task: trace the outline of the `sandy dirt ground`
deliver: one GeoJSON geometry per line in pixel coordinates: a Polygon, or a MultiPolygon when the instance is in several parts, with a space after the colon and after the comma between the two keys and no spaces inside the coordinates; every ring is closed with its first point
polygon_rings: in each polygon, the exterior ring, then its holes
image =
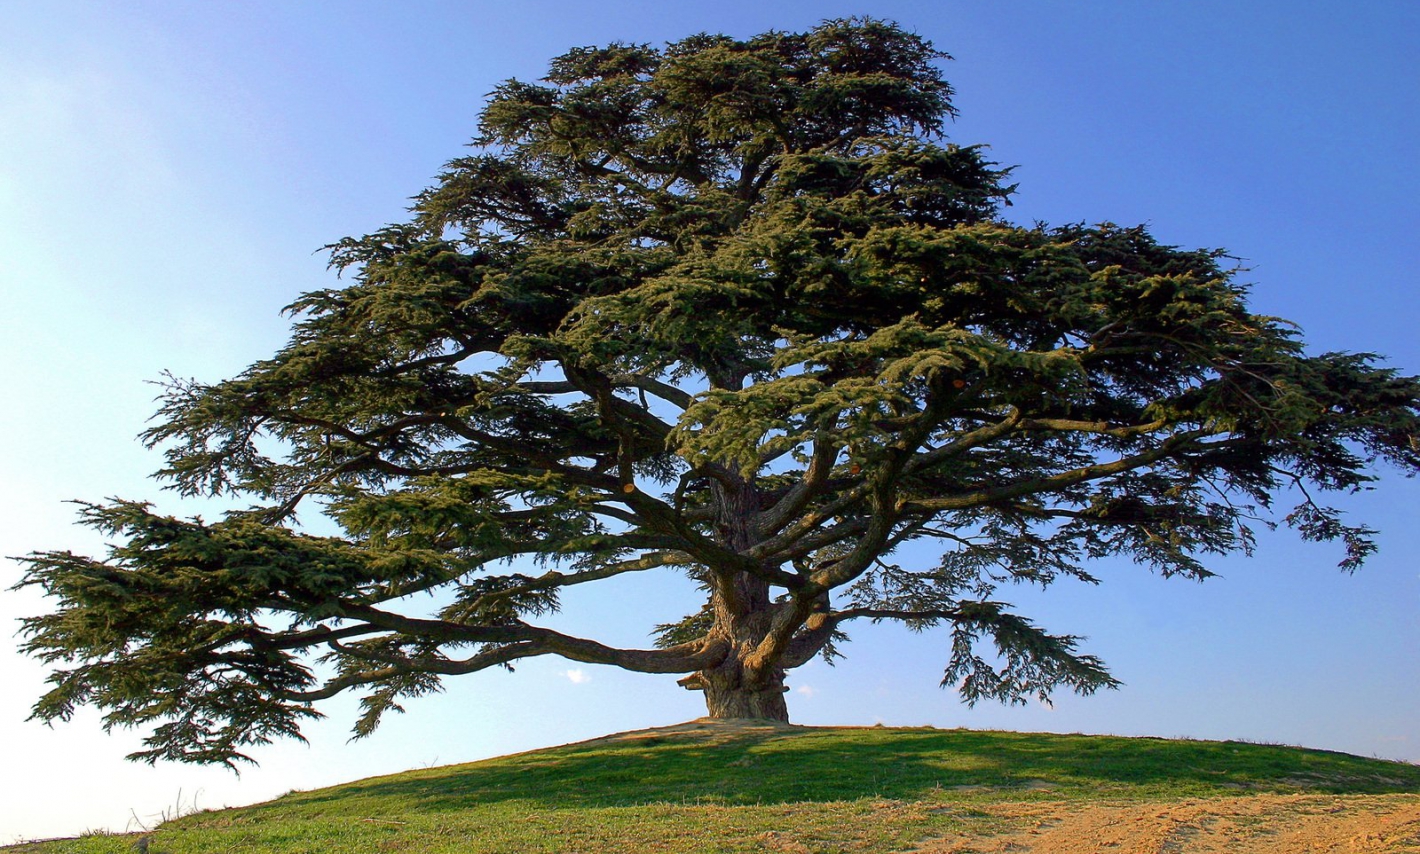
{"type": "Polygon", "coordinates": [[[1353,796],[1303,795],[1253,795],[1238,797],[1147,804],[1011,803],[982,807],[1017,828],[997,836],[945,838],[928,841],[911,850],[916,854],[1125,854],[1369,854],[1420,852],[1420,795],[1353,796]]]}

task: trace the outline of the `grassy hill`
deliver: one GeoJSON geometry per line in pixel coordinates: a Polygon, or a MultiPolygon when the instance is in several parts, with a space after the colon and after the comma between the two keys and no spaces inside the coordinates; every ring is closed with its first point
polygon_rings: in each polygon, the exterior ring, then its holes
{"type": "MultiPolygon", "coordinates": [[[[471,854],[486,852],[871,852],[917,850],[988,850],[931,843],[946,839],[987,839],[1013,830],[1023,819],[1048,808],[1068,813],[1101,804],[1154,806],[1244,795],[1304,798],[1406,795],[1374,802],[1420,809],[1420,766],[1314,750],[1243,743],[925,729],[798,727],[701,721],[462,765],[412,771],[309,792],[294,792],[262,805],[189,815],[161,826],[148,843],[148,854],[221,851],[272,854],[398,851],[471,854]]],[[[6,849],[29,854],[132,851],[133,836],[89,836],[6,849]]]]}

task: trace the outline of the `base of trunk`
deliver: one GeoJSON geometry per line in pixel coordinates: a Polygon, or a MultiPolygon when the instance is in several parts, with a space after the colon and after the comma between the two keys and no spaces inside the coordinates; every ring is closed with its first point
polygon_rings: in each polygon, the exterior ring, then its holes
{"type": "Polygon", "coordinates": [[[759,719],[785,722],[789,720],[785,693],[788,689],[780,683],[756,690],[741,687],[727,688],[717,688],[712,685],[705,685],[705,698],[709,717],[713,719],[759,719]]]}

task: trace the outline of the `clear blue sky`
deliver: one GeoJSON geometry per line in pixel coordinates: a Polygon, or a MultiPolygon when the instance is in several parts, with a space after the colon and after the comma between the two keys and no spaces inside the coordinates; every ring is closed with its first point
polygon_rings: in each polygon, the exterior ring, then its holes
{"type": "MultiPolygon", "coordinates": [[[[94,554],[103,544],[73,524],[72,498],[148,497],[169,513],[215,512],[216,508],[182,503],[145,477],[159,461],[133,441],[153,409],[151,381],[163,370],[214,381],[279,347],[287,327],[276,311],[299,292],[331,284],[318,246],[389,223],[470,136],[484,95],[502,78],[538,78],[548,59],[572,46],[620,40],[658,43],[703,30],[747,36],[769,29],[806,29],[824,17],[866,13],[901,21],[957,57],[945,70],[958,90],[955,142],[990,144],[997,161],[1018,166],[1015,220],[1147,222],[1168,243],[1226,247],[1249,261],[1255,310],[1298,321],[1314,349],[1376,350],[1407,373],[1420,372],[1416,301],[1420,211],[1420,5],[1404,2],[897,2],[629,2],[191,3],[0,0],[0,555],[61,547],[94,554]]],[[[1267,536],[1255,558],[1216,562],[1221,579],[1168,583],[1128,564],[1101,565],[1102,586],[1007,591],[1023,611],[1055,631],[1083,634],[1127,686],[1093,698],[1060,697],[1055,708],[965,707],[938,687],[944,638],[861,627],[838,668],[815,664],[791,674],[791,714],[799,723],[923,725],[1258,739],[1420,761],[1420,488],[1392,476],[1347,506],[1382,530],[1381,553],[1353,578],[1337,572],[1338,549],[1267,536]]],[[[699,698],[666,679],[550,660],[449,682],[447,694],[415,701],[368,741],[346,744],[354,703],[332,702],[308,745],[284,744],[257,753],[263,765],[238,779],[223,771],[124,763],[136,734],[103,735],[92,712],[53,730],[24,721],[45,674],[6,645],[0,652],[0,753],[26,782],[0,810],[0,842],[146,821],[177,804],[211,807],[262,800],[288,790],[681,721],[704,713],[699,698]]],[[[571,601],[565,624],[640,643],[646,624],[678,612],[673,589],[628,586],[571,601]]],[[[2,625],[46,607],[32,595],[0,594],[2,625]]],[[[19,569],[3,562],[0,584],[14,583],[19,569]]]]}

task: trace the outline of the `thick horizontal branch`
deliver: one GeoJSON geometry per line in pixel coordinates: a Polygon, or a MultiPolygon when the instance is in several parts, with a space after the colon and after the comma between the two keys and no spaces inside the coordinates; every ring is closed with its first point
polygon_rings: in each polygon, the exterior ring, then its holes
{"type": "Polygon", "coordinates": [[[511,625],[481,626],[409,617],[354,603],[340,603],[339,607],[345,615],[403,635],[447,643],[467,642],[496,644],[529,643],[533,648],[525,655],[554,654],[576,661],[612,665],[637,672],[654,673],[687,673],[718,663],[728,651],[726,643],[704,641],[651,650],[615,648],[590,640],[563,634],[550,629],[519,623],[511,625]]]}

